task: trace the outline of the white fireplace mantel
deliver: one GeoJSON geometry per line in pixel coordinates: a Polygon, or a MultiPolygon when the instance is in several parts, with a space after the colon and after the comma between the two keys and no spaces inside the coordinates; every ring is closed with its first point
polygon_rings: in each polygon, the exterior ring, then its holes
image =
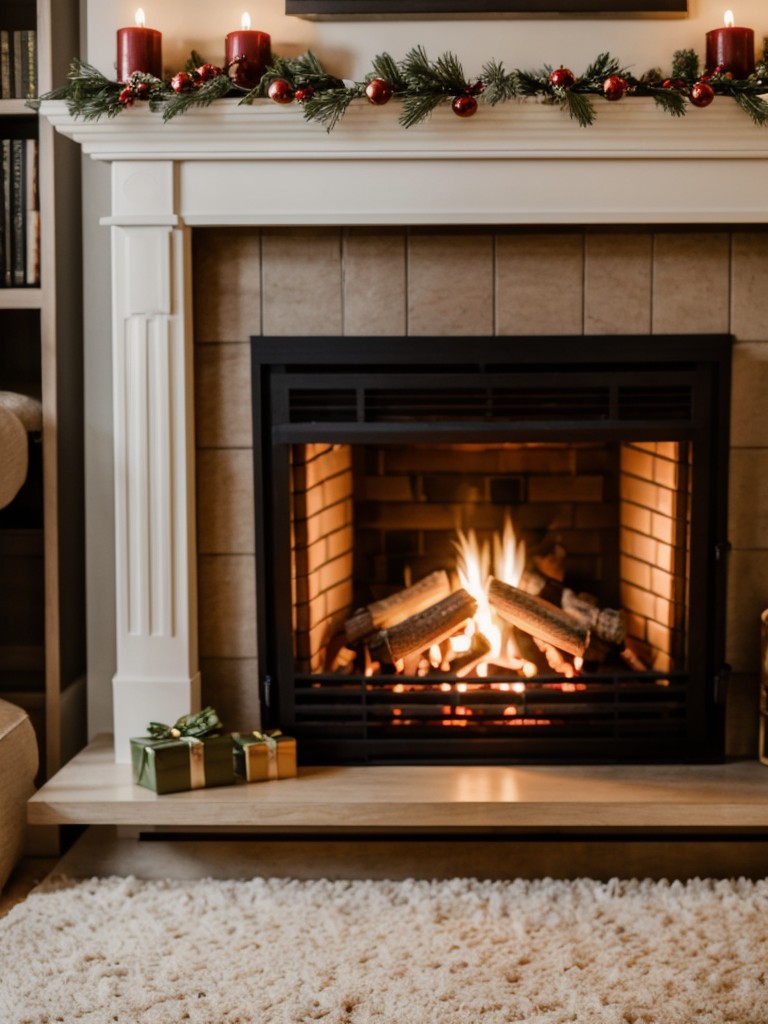
{"type": "Polygon", "coordinates": [[[260,102],[249,108],[227,100],[166,122],[142,106],[94,123],[73,120],[62,102],[44,102],[41,112],[94,159],[112,162],[112,208],[105,222],[112,230],[112,318],[116,527],[117,670],[113,684],[116,761],[129,760],[128,737],[143,733],[149,720],[172,721],[199,703],[198,669],[189,228],[196,225],[299,225],[752,224],[768,222],[765,182],[768,130],[758,128],[726,98],[677,120],[657,109],[651,99],[599,104],[597,124],[584,130],[556,109],[533,101],[482,109],[473,119],[459,120],[447,109],[437,110],[428,124],[406,131],[397,125],[397,104],[382,109],[356,103],[332,134],[303,120],[301,109],[260,102]]]}
{"type": "Polygon", "coordinates": [[[650,98],[598,104],[596,124],[584,129],[558,109],[532,100],[483,108],[472,119],[459,119],[447,108],[439,108],[428,123],[405,131],[397,122],[398,104],[377,109],[364,102],[353,104],[333,133],[304,120],[299,105],[284,107],[263,100],[249,107],[229,99],[165,122],[145,107],[133,107],[113,119],[90,122],[72,120],[63,102],[45,102],[42,112],[95,159],[134,165],[133,171],[116,170],[112,215],[123,224],[160,216],[159,199],[174,224],[452,224],[761,223],[768,220],[762,162],[768,159],[768,130],[756,126],[727,98],[717,98],[711,106],[676,119],[662,112],[650,98]],[[135,162],[171,162],[175,168],[173,192],[154,195],[148,169],[137,180],[135,162]]]}

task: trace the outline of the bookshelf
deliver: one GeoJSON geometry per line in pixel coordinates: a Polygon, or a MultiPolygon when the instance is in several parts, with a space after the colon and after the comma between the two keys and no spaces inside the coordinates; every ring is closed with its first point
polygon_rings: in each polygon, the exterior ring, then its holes
{"type": "MultiPolygon", "coordinates": [[[[60,136],[17,96],[7,96],[8,76],[0,77],[0,139],[19,140],[16,151],[36,155],[39,217],[39,281],[24,258],[25,283],[0,278],[0,391],[15,391],[41,400],[43,428],[30,434],[30,467],[25,487],[0,515],[0,696],[27,708],[40,740],[42,776],[49,777],[85,742],[85,658],[82,379],[82,294],[80,236],[80,156],[76,146],[60,136]]],[[[70,59],[79,52],[79,0],[4,0],[0,8],[0,41],[34,37],[37,53],[37,83],[41,93],[64,81],[70,59]]]]}

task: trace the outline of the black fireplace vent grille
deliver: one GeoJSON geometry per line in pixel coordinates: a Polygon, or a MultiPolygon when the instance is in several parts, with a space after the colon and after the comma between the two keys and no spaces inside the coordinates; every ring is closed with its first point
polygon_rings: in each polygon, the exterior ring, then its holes
{"type": "Polygon", "coordinates": [[[457,421],[553,422],[574,421],[662,421],[689,422],[692,417],[692,386],[687,383],[644,386],[597,385],[579,382],[565,386],[526,386],[524,382],[512,386],[456,387],[450,378],[436,377],[434,381],[416,386],[409,381],[391,387],[369,386],[344,388],[324,387],[321,374],[312,386],[288,382],[288,423],[373,423],[407,421],[457,421]]]}

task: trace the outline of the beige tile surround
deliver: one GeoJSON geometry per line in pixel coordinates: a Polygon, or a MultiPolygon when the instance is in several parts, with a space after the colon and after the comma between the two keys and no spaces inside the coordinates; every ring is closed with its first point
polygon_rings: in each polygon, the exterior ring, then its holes
{"type": "Polygon", "coordinates": [[[255,574],[250,458],[252,444],[248,340],[251,335],[510,335],[729,332],[735,335],[729,509],[730,557],[726,656],[737,673],[758,672],[758,617],[768,598],[768,231],[685,229],[490,230],[486,229],[306,229],[198,228],[194,236],[195,395],[197,438],[200,650],[205,698],[226,711],[232,727],[253,727],[257,671],[253,630],[255,574]]]}

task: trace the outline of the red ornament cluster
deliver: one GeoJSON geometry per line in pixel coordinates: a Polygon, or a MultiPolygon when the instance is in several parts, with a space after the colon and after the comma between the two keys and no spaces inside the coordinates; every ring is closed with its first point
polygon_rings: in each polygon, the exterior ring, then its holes
{"type": "Polygon", "coordinates": [[[281,104],[290,104],[294,99],[296,94],[290,82],[284,79],[276,79],[268,86],[268,97],[276,103],[281,104]]]}
{"type": "Polygon", "coordinates": [[[135,73],[129,77],[128,81],[124,89],[122,89],[118,96],[118,102],[124,107],[132,106],[136,100],[147,100],[150,98],[151,86],[146,82],[140,80],[139,75],[135,73]]]}
{"type": "Polygon", "coordinates": [[[210,64],[203,64],[191,72],[179,72],[171,78],[170,85],[172,91],[178,94],[198,88],[208,81],[227,73],[229,69],[210,64]]]}

